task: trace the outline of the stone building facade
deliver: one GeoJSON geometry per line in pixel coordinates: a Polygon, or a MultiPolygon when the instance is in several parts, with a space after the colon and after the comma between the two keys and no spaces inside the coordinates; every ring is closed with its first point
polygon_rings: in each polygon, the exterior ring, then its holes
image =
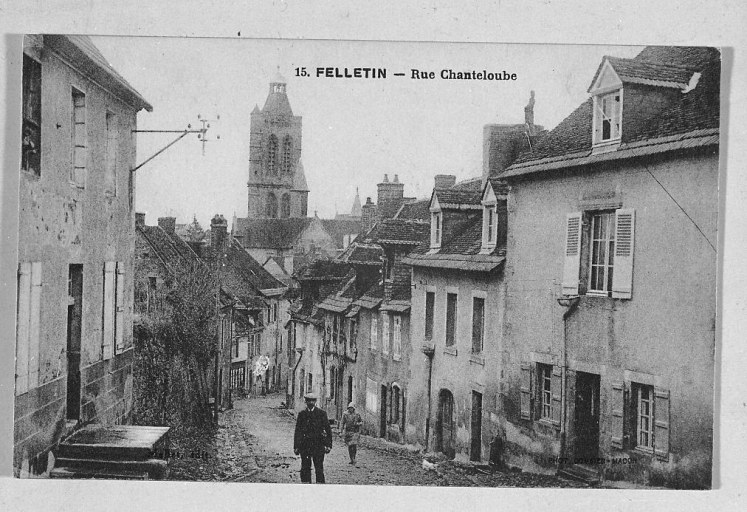
{"type": "Polygon", "coordinates": [[[509,231],[506,270],[509,285],[506,310],[507,361],[502,402],[507,444],[516,460],[532,466],[559,466],[591,462],[593,472],[658,484],[710,487],[713,428],[714,349],[717,295],[717,249],[720,55],[716,49],[648,47],[633,59],[604,58],[591,82],[589,99],[501,174],[512,187],[508,197],[509,231]],[[634,462],[614,468],[602,461],[625,458],[634,462]]]}
{"type": "Polygon", "coordinates": [[[504,352],[505,281],[503,271],[505,256],[505,188],[490,179],[481,191],[480,180],[472,180],[460,186],[446,176],[438,176],[430,203],[431,220],[428,239],[404,259],[412,268],[412,343],[409,422],[414,442],[457,459],[479,461],[489,459],[490,442],[499,434],[499,400],[504,352]]]}
{"type": "Polygon", "coordinates": [[[128,423],[132,406],[132,312],[133,308],[134,194],[135,139],[131,133],[136,127],[136,112],[153,107],[118,74],[86,37],[45,35],[25,37],[23,53],[23,135],[19,205],[18,300],[17,305],[14,458],[15,475],[45,474],[54,464],[50,451],[63,436],[86,423],[128,423]]]}

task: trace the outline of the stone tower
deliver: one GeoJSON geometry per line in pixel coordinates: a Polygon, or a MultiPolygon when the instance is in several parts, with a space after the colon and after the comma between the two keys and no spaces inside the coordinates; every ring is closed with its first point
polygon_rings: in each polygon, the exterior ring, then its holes
{"type": "Polygon", "coordinates": [[[302,148],[302,116],[294,116],[286,92],[286,80],[278,73],[270,84],[269,94],[262,110],[255,106],[251,114],[250,123],[250,144],[248,190],[248,218],[273,218],[306,217],[309,192],[301,162],[302,148]]]}

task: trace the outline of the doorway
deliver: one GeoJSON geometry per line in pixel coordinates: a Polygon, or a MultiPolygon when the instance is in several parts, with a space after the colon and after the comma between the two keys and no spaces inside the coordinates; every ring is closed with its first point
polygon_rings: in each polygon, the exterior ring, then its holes
{"type": "Polygon", "coordinates": [[[575,394],[575,407],[574,420],[575,430],[574,453],[575,458],[594,458],[598,457],[599,437],[599,401],[600,379],[599,375],[582,372],[577,372],[575,394]]]}
{"type": "Polygon", "coordinates": [[[353,377],[349,375],[348,380],[348,403],[352,403],[353,401],[353,377]]]}
{"type": "Polygon", "coordinates": [[[80,371],[81,345],[82,307],[83,275],[83,266],[79,264],[69,264],[67,331],[67,420],[80,420],[81,377],[80,371]]]}
{"type": "Polygon", "coordinates": [[[470,460],[473,461],[481,461],[481,456],[482,412],[482,394],[473,390],[472,395],[471,426],[471,437],[470,460]]]}
{"type": "Polygon", "coordinates": [[[386,414],[387,410],[387,386],[382,384],[381,389],[380,412],[380,437],[385,437],[387,428],[387,418],[386,414]]]}
{"type": "Polygon", "coordinates": [[[446,389],[442,389],[439,394],[439,402],[436,433],[436,442],[437,450],[443,453],[450,458],[455,458],[454,437],[454,429],[453,410],[454,402],[452,393],[446,389]]]}

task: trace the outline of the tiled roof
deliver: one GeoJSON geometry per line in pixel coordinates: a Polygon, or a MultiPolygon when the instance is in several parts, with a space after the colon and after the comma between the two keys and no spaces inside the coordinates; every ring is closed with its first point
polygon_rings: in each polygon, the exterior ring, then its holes
{"type": "Polygon", "coordinates": [[[298,271],[297,276],[297,280],[340,280],[345,278],[353,268],[345,262],[321,259],[316,261],[298,271]]]}
{"type": "MultiPolygon", "coordinates": [[[[623,83],[634,83],[669,87],[684,88],[689,82],[696,69],[662,63],[632,59],[612,57],[605,57],[617,74],[623,83]]],[[[592,81],[593,85],[603,65],[598,68],[597,74],[592,81]]]]}
{"type": "Polygon", "coordinates": [[[382,261],[383,251],[381,247],[375,244],[367,244],[360,242],[354,242],[346,251],[341,258],[341,260],[351,264],[364,265],[381,265],[382,261]]]}
{"type": "Polygon", "coordinates": [[[159,226],[137,225],[137,233],[142,236],[157,253],[161,260],[171,272],[175,272],[182,271],[193,264],[203,264],[197,254],[191,249],[187,243],[182,240],[177,236],[171,236],[159,226]]]}
{"type": "Polygon", "coordinates": [[[488,179],[488,180],[491,185],[496,196],[504,196],[508,194],[509,188],[508,184],[506,183],[504,179],[496,177],[492,177],[488,179]]]}
{"type": "Polygon", "coordinates": [[[482,187],[482,177],[474,177],[462,181],[457,183],[450,188],[451,190],[472,191],[480,191],[482,187]]]}
{"type": "Polygon", "coordinates": [[[343,246],[344,235],[356,235],[360,233],[361,227],[360,219],[353,220],[345,219],[320,219],[325,230],[332,238],[337,248],[340,250],[343,246]]]}
{"type": "Polygon", "coordinates": [[[449,254],[438,254],[428,255],[411,253],[403,261],[412,266],[420,267],[442,268],[480,272],[489,272],[500,266],[506,258],[497,254],[483,255],[469,255],[469,256],[449,254]]]}
{"type": "Polygon", "coordinates": [[[383,299],[384,291],[381,283],[376,283],[370,287],[363,295],[353,302],[353,304],[367,309],[372,309],[378,306],[383,299]]]}
{"type": "Polygon", "coordinates": [[[465,219],[461,222],[451,231],[452,236],[445,235],[440,249],[432,253],[428,243],[423,243],[402,260],[402,263],[415,266],[459,269],[457,270],[492,271],[504,261],[503,248],[496,248],[491,254],[480,254],[482,241],[482,215],[464,215],[465,219]]]}
{"type": "Polygon", "coordinates": [[[720,56],[718,51],[712,48],[647,47],[634,59],[617,59],[618,64],[629,74],[669,80],[685,75],[680,69],[686,68],[691,77],[694,70],[702,74],[694,89],[687,92],[675,92],[670,95],[671,100],[658,111],[648,117],[639,119],[626,119],[624,110],[621,142],[617,150],[602,154],[592,155],[592,98],[588,99],[528,151],[520,155],[517,159],[501,176],[503,178],[579,165],[587,165],[597,162],[623,159],[693,147],[714,146],[719,143],[720,73],[720,56]]]}
{"type": "Polygon", "coordinates": [[[430,204],[430,199],[425,199],[402,204],[399,210],[396,214],[394,218],[398,219],[415,220],[429,221],[430,217],[430,212],[429,208],[430,204]]]}
{"type": "Polygon", "coordinates": [[[480,206],[481,202],[481,189],[473,189],[463,190],[452,188],[446,189],[434,189],[434,193],[438,199],[441,208],[457,208],[467,206],[480,206]]]}
{"type": "Polygon", "coordinates": [[[243,297],[256,294],[256,290],[272,290],[286,287],[286,285],[274,277],[247,252],[238,241],[233,238],[226,254],[226,266],[224,267],[225,283],[233,289],[239,291],[239,296],[243,297]]]}
{"type": "Polygon", "coordinates": [[[242,237],[242,245],[247,248],[292,248],[300,236],[313,220],[309,217],[300,217],[298,218],[274,219],[263,219],[237,218],[235,232],[237,236],[242,237]]]}
{"type": "Polygon", "coordinates": [[[352,304],[355,293],[355,275],[351,275],[347,281],[337,286],[335,290],[331,293],[318,304],[318,308],[335,312],[343,312],[352,304]]]}
{"type": "Polygon", "coordinates": [[[417,245],[430,237],[430,223],[419,221],[415,221],[399,219],[386,219],[377,223],[365,236],[364,241],[368,243],[399,245],[417,245]]]}

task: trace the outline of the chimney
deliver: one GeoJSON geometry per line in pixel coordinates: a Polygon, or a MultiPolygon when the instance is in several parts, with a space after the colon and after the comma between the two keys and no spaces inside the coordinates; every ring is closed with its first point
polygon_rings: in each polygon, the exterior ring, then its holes
{"type": "Polygon", "coordinates": [[[158,226],[162,228],[165,231],[170,234],[175,234],[176,217],[158,217],[158,226]]]}
{"type": "Polygon", "coordinates": [[[530,93],[530,98],[528,104],[524,107],[525,117],[525,123],[529,128],[531,133],[534,123],[534,113],[535,95],[535,91],[531,90],[530,93]]]}
{"type": "Polygon", "coordinates": [[[225,218],[221,215],[216,214],[211,221],[211,231],[210,242],[214,255],[222,258],[227,251],[228,245],[227,222],[225,218]]]}
{"type": "Polygon", "coordinates": [[[450,188],[454,186],[456,182],[456,177],[457,176],[453,175],[440,174],[435,176],[435,188],[440,189],[446,188],[450,188]]]}
{"type": "Polygon", "coordinates": [[[144,226],[145,224],[145,216],[146,214],[142,212],[136,212],[135,217],[135,222],[136,226],[144,226]]]}
{"type": "Polygon", "coordinates": [[[377,185],[378,192],[377,205],[378,215],[382,218],[392,218],[402,204],[404,195],[404,184],[400,183],[398,179],[398,175],[395,175],[395,181],[390,183],[386,174],[383,182],[377,185]]]}
{"type": "Polygon", "coordinates": [[[361,208],[361,233],[367,233],[376,222],[376,213],[377,209],[375,204],[372,202],[370,197],[367,197],[366,202],[361,208]]]}

